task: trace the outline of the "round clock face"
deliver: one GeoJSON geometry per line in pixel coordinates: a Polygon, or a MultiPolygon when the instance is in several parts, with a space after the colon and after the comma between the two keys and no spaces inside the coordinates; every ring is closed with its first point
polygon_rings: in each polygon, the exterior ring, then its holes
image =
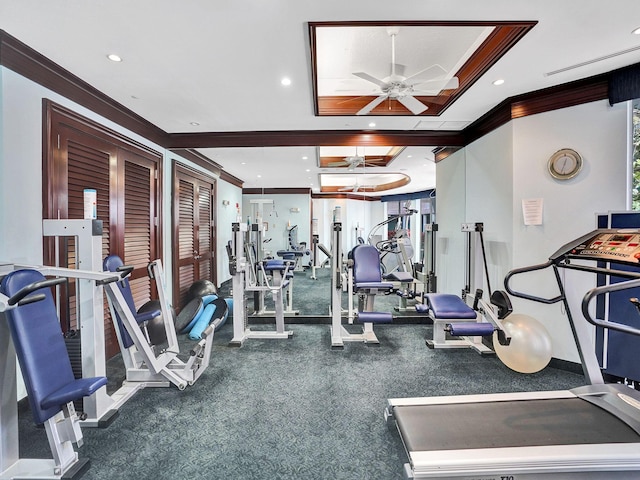
{"type": "Polygon", "coordinates": [[[561,149],[553,154],[550,158],[548,164],[548,170],[553,177],[560,180],[566,180],[574,177],[580,172],[583,162],[581,156],[575,151],[571,149],[561,149]]]}

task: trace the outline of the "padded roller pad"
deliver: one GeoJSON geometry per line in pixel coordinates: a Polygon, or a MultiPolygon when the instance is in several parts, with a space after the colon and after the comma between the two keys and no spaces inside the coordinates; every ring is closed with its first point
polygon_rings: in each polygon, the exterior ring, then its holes
{"type": "Polygon", "coordinates": [[[277,255],[285,259],[292,260],[296,259],[294,258],[296,257],[300,257],[304,255],[304,251],[293,251],[277,250],[277,255]]]}
{"type": "Polygon", "coordinates": [[[389,323],[393,322],[393,317],[391,313],[377,312],[359,312],[357,315],[357,319],[362,323],[389,323]]]}
{"type": "Polygon", "coordinates": [[[394,272],[384,276],[385,279],[399,282],[404,283],[411,283],[415,280],[414,279],[411,273],[405,272],[394,272]]]}
{"type": "Polygon", "coordinates": [[[392,283],[382,282],[359,282],[354,285],[357,290],[364,289],[381,289],[390,290],[394,287],[392,283]]]}
{"type": "Polygon", "coordinates": [[[433,314],[436,319],[473,319],[477,318],[476,312],[470,307],[458,296],[451,294],[436,293],[425,295],[425,298],[433,314]]]}
{"type": "Polygon", "coordinates": [[[271,260],[269,260],[264,263],[264,267],[265,271],[269,271],[280,270],[282,271],[286,269],[287,266],[283,260],[275,259],[271,260]]]}
{"type": "Polygon", "coordinates": [[[492,324],[484,322],[480,323],[468,322],[462,323],[454,323],[447,325],[446,330],[453,336],[488,336],[492,335],[494,331],[494,327],[492,324]]]}

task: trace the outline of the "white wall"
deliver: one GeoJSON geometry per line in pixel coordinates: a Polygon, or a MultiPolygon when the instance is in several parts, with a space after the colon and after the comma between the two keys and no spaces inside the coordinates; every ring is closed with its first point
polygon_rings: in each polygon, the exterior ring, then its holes
{"type": "MultiPolygon", "coordinates": [[[[501,289],[503,275],[513,268],[542,263],[560,246],[595,228],[595,213],[625,210],[628,191],[627,175],[628,157],[628,114],[626,105],[610,107],[605,100],[517,119],[474,142],[461,151],[437,164],[437,217],[440,230],[437,239],[439,292],[459,293],[464,277],[463,239],[459,230],[461,222],[484,221],[493,289],[501,289]],[[560,148],[573,148],[583,155],[585,165],[581,174],[572,180],[561,182],[552,178],[546,170],[547,159],[560,148]],[[544,198],[543,226],[523,226],[521,200],[529,198],[544,198]]],[[[549,306],[512,298],[516,312],[532,315],[543,323],[552,335],[555,358],[576,362],[580,361],[566,318],[559,304],[549,306]]],[[[518,278],[513,284],[516,290],[554,297],[557,291],[552,273],[546,272],[518,278]]],[[[583,295],[595,284],[592,276],[565,271],[568,288],[567,294],[576,318],[581,319],[579,304],[583,295]]]]}
{"type": "MultiPolygon", "coordinates": [[[[595,228],[595,213],[625,210],[628,195],[627,178],[629,140],[627,136],[629,117],[625,103],[610,107],[605,100],[514,120],[514,133],[513,266],[518,267],[543,262],[561,246],[595,228]],[[553,179],[547,172],[547,159],[560,148],[572,148],[580,153],[584,160],[583,172],[575,178],[564,182],[553,179]],[[523,198],[544,198],[543,226],[523,226],[521,203],[523,198]]],[[[543,322],[553,335],[554,357],[578,362],[579,358],[564,314],[559,304],[548,306],[519,301],[516,306],[543,322]]],[[[595,285],[594,276],[566,271],[567,295],[571,302],[575,318],[583,321],[578,305],[586,291],[595,285]]],[[[553,294],[551,277],[538,274],[522,283],[523,288],[535,289],[542,294],[553,294]]]]}
{"type": "Polygon", "coordinates": [[[217,184],[217,215],[216,222],[217,228],[216,237],[217,259],[216,263],[218,284],[231,279],[228,266],[228,256],[226,250],[226,246],[228,241],[232,240],[231,224],[238,220],[239,212],[241,220],[242,204],[242,189],[224,181],[218,179],[217,184]],[[223,201],[228,201],[229,205],[222,205],[223,201]]]}

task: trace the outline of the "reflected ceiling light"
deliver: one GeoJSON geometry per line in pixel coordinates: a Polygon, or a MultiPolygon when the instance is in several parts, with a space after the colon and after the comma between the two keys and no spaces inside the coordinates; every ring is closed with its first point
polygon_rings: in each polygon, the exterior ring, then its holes
{"type": "Polygon", "coordinates": [[[284,86],[290,86],[291,84],[291,79],[287,77],[283,77],[281,80],[281,84],[284,86]]]}
{"type": "Polygon", "coordinates": [[[505,80],[503,79],[498,79],[492,82],[492,84],[497,86],[501,85],[505,83],[505,80]]]}
{"type": "Polygon", "coordinates": [[[201,124],[198,122],[192,121],[194,122],[190,122],[190,125],[194,126],[198,126],[201,124]]]}
{"type": "Polygon", "coordinates": [[[372,128],[376,126],[376,123],[374,122],[370,122],[368,126],[372,128]]]}
{"type": "Polygon", "coordinates": [[[114,62],[122,62],[122,58],[119,55],[115,54],[110,54],[106,57],[110,60],[114,62]]]}
{"type": "Polygon", "coordinates": [[[632,34],[639,35],[640,35],[640,27],[637,28],[632,31],[632,34]]]}

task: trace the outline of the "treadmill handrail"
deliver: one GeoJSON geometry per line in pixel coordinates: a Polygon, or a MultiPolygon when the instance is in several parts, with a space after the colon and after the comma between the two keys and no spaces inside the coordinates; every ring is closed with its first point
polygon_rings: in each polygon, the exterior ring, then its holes
{"type": "Polygon", "coordinates": [[[600,327],[640,336],[640,329],[627,325],[616,322],[593,318],[589,310],[590,302],[596,297],[603,294],[624,290],[637,287],[640,287],[640,279],[634,279],[593,288],[587,292],[583,298],[582,303],[582,312],[586,320],[593,325],[600,327]]]}
{"type": "Polygon", "coordinates": [[[540,303],[549,304],[557,303],[563,299],[562,294],[552,298],[545,298],[536,296],[513,290],[509,284],[512,277],[519,274],[545,269],[553,265],[553,261],[548,261],[544,263],[514,269],[508,272],[504,280],[504,285],[507,292],[511,295],[540,303]]]}

